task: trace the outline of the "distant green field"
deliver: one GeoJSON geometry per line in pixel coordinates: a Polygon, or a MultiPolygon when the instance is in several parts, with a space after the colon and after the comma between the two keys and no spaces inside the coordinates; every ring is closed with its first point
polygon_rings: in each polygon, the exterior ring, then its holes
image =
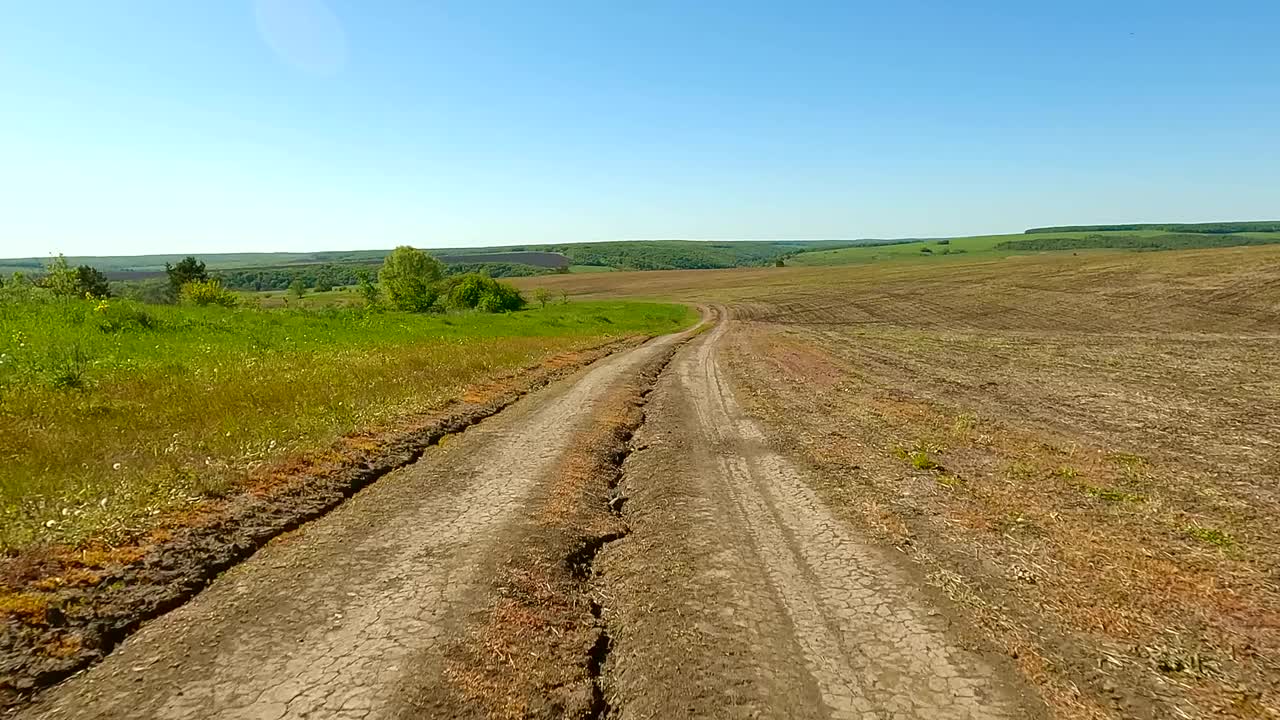
{"type": "Polygon", "coordinates": [[[805,252],[787,259],[787,264],[798,266],[821,266],[855,264],[891,260],[917,259],[926,261],[974,255],[1005,256],[1037,252],[1094,249],[1141,250],[1167,250],[1280,243],[1280,232],[1202,233],[1170,232],[1159,230],[1134,230],[1130,231],[1101,231],[1043,232],[915,240],[894,244],[805,252]]]}
{"type": "Polygon", "coordinates": [[[589,265],[571,265],[568,269],[570,273],[589,273],[612,272],[616,271],[616,268],[607,266],[589,265]]]}
{"type": "MultiPolygon", "coordinates": [[[[557,253],[565,256],[571,265],[608,267],[622,269],[696,269],[767,265],[780,256],[807,250],[851,246],[863,240],[738,241],[646,240],[563,244],[520,245],[473,248],[424,248],[431,254],[442,257],[461,257],[471,264],[486,256],[493,256],[494,261],[510,265],[515,255],[531,253],[557,253]]],[[[305,253],[193,253],[212,271],[255,271],[286,270],[302,272],[309,266],[328,265],[378,265],[390,250],[328,251],[305,253]]],[[[134,256],[78,256],[66,258],[72,266],[89,265],[109,274],[132,274],[163,273],[166,263],[178,263],[186,254],[134,256]]],[[[19,258],[0,261],[0,274],[7,275],[16,271],[39,274],[49,258],[19,258]]]]}

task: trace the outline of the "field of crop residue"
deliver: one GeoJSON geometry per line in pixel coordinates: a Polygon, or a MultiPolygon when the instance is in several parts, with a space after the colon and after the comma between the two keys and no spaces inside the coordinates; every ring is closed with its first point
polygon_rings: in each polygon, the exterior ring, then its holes
{"type": "Polygon", "coordinates": [[[1133,254],[1099,252],[960,261],[929,267],[914,262],[853,267],[640,274],[538,279],[577,294],[687,298],[727,302],[735,317],[725,359],[744,405],[772,431],[772,442],[810,470],[822,498],[849,522],[880,542],[901,549],[934,585],[948,593],[1039,688],[1061,718],[1276,717],[1280,703],[1280,543],[1272,528],[1280,501],[1280,251],[1272,247],[1133,254]]]}

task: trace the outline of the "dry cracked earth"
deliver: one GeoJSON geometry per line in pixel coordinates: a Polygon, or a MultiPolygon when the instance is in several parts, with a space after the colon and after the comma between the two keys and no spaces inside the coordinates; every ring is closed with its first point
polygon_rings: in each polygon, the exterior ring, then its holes
{"type": "MultiPolygon", "coordinates": [[[[379,480],[327,515],[275,540],[181,607],[145,625],[103,661],[45,692],[15,714],[21,718],[203,718],[214,719],[492,717],[979,719],[1042,717],[1042,702],[943,599],[929,594],[903,561],[864,540],[825,509],[800,469],[770,447],[760,426],[743,411],[721,372],[719,349],[734,323],[709,310],[709,325],[613,355],[428,450],[420,460],[379,480]],[[514,643],[533,658],[514,658],[490,641],[486,650],[509,672],[540,672],[537,663],[567,663],[587,684],[572,703],[525,697],[503,706],[483,703],[457,684],[468,675],[463,653],[477,616],[509,582],[511,549],[544,536],[516,531],[543,522],[533,508],[558,508],[554,490],[569,456],[585,452],[582,441],[638,381],[645,385],[630,401],[643,409],[622,453],[611,449],[598,467],[600,512],[623,530],[599,536],[563,559],[580,583],[554,586],[569,608],[588,608],[593,639],[575,656],[514,643]]],[[[509,633],[527,638],[558,637],[571,632],[533,612],[509,633]]],[[[535,694],[571,696],[563,687],[504,679],[535,694]]]]}

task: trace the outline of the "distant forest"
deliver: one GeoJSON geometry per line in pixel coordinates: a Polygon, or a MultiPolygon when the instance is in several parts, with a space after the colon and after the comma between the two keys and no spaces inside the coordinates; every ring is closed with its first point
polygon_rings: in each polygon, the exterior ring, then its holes
{"type": "Polygon", "coordinates": [[[1117,232],[1108,234],[1098,234],[1079,237],[1053,237],[1031,238],[999,242],[993,248],[997,250],[1036,251],[1068,250],[1108,248],[1139,250],[1170,250],[1271,244],[1280,243],[1280,233],[1221,234],[1213,233],[1168,233],[1156,235],[1130,235],[1117,232]]]}
{"type": "Polygon", "coordinates": [[[1157,231],[1175,233],[1214,234],[1226,234],[1248,232],[1280,232],[1280,221],[1250,221],[1243,222],[1192,223],[1186,224],[1134,224],[1065,226],[1034,228],[1026,230],[1026,234],[1076,232],[1133,231],[1157,231]]]}

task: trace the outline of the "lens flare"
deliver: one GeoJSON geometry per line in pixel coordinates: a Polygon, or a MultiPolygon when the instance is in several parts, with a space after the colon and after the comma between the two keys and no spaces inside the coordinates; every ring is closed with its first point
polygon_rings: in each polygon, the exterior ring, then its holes
{"type": "Polygon", "coordinates": [[[346,35],[339,19],[323,0],[253,0],[254,13],[259,33],[268,46],[285,62],[304,72],[324,76],[337,74],[345,66],[347,55],[346,35]]]}

